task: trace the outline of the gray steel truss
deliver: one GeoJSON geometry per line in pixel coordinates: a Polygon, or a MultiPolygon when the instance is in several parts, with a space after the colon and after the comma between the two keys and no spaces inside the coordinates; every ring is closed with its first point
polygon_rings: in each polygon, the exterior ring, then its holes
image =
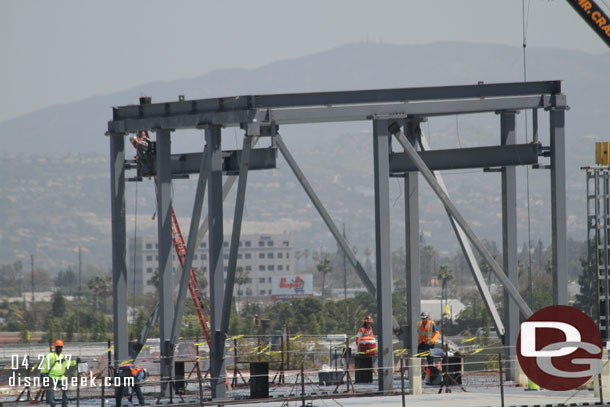
{"type": "Polygon", "coordinates": [[[125,155],[124,134],[110,134],[110,156],[111,190],[112,241],[113,287],[113,320],[115,351],[114,350],[115,368],[123,361],[128,360],[128,342],[127,305],[127,279],[126,252],[125,196],[125,171],[124,167],[125,155]]]}
{"type": "MultiPolygon", "coordinates": [[[[500,338],[503,339],[505,331],[504,325],[496,308],[493,299],[482,274],[478,263],[474,254],[470,243],[462,228],[457,224],[455,220],[447,210],[448,216],[452,227],[464,254],[467,262],[473,274],[474,279],[485,305],[491,315],[493,323],[500,338]]],[[[449,196],[443,177],[439,171],[434,171],[433,174],[442,190],[449,196]]],[[[421,134],[419,141],[421,142],[422,150],[427,151],[429,148],[429,144],[418,126],[418,128],[410,131],[421,134]]],[[[404,147],[404,144],[408,142],[407,138],[400,132],[395,135],[400,144],[404,147]]],[[[405,129],[409,131],[408,125],[405,123],[405,129]]]]}
{"type": "Polygon", "coordinates": [[[555,305],[568,305],[567,276],[567,229],[566,196],[565,121],[565,112],[567,105],[564,97],[558,98],[558,102],[549,112],[550,124],[551,170],[551,200],[552,238],[552,265],[553,287],[553,301],[555,305]]]}
{"type": "Polygon", "coordinates": [[[160,303],[160,343],[161,355],[160,366],[162,386],[162,392],[168,394],[170,389],[165,385],[172,378],[172,356],[171,341],[172,319],[174,315],[174,300],[173,295],[174,291],[172,257],[173,242],[172,237],[171,190],[171,172],[170,161],[171,149],[170,130],[156,130],[157,146],[157,205],[158,235],[159,239],[158,246],[159,291],[160,303]]]}
{"type": "MultiPolygon", "coordinates": [[[[273,148],[259,151],[250,149],[248,142],[260,130],[260,137],[272,137],[272,146],[277,145],[369,292],[374,293],[378,304],[380,391],[389,391],[392,387],[392,327],[390,245],[389,177],[392,173],[405,178],[405,206],[408,279],[419,280],[417,173],[413,171],[419,171],[442,201],[451,218],[458,236],[466,236],[490,266],[521,313],[528,317],[532,312],[521,298],[511,279],[514,246],[513,165],[529,165],[536,162],[540,153],[538,144],[518,145],[511,139],[510,114],[526,109],[550,111],[552,226],[553,236],[553,291],[555,303],[565,304],[567,300],[564,112],[567,106],[559,81],[533,82],[295,94],[243,96],[116,107],[106,133],[110,138],[111,168],[115,355],[117,361],[127,360],[126,288],[124,191],[125,169],[124,135],[142,130],[157,131],[157,162],[158,196],[159,268],[161,272],[161,302],[162,378],[171,377],[171,346],[178,334],[189,269],[183,269],[175,313],[172,298],[170,191],[172,174],[199,172],[200,177],[187,248],[187,260],[208,230],[207,217],[200,227],[193,245],[193,234],[199,219],[207,177],[210,242],[209,246],[212,337],[211,356],[212,395],[219,400],[225,397],[225,379],[224,342],[229,319],[238,243],[245,192],[248,170],[271,168],[275,160],[273,148]],[[276,126],[289,124],[373,120],[377,288],[373,285],[288,151],[281,137],[275,133],[276,126]],[[496,263],[450,200],[430,169],[465,168],[489,165],[503,167],[503,211],[504,267],[509,275],[496,263]],[[502,145],[450,151],[417,152],[414,147],[419,122],[430,116],[479,113],[502,112],[502,145]],[[237,172],[240,176],[230,255],[227,288],[224,288],[222,203],[236,179],[237,172]],[[206,158],[200,153],[182,155],[177,159],[170,154],[170,129],[206,129],[206,158]],[[240,126],[248,131],[242,151],[222,152],[220,127],[240,126]],[[388,125],[395,122],[405,125],[404,153],[390,154],[391,136],[388,125]],[[222,179],[223,172],[229,175],[223,188],[222,179]]],[[[408,295],[411,348],[415,346],[414,326],[419,308],[418,284],[411,284],[408,295]]],[[[508,302],[509,321],[514,321],[516,311],[508,302]]],[[[465,253],[469,246],[461,243],[465,253]]]]}
{"type": "MultiPolygon", "coordinates": [[[[404,341],[404,347],[409,346],[409,355],[414,355],[418,353],[418,342],[417,323],[420,319],[421,305],[421,276],[419,222],[419,206],[418,173],[414,172],[409,172],[404,175],[405,211],[405,241],[406,269],[407,301],[408,313],[407,317],[408,331],[406,334],[408,339],[404,341]]],[[[419,127],[420,119],[407,119],[404,123],[405,132],[407,136],[399,142],[407,142],[415,146],[417,142],[417,130],[419,127]]]]}
{"type": "Polygon", "coordinates": [[[389,174],[389,164],[388,159],[391,134],[388,132],[388,120],[373,120],[373,138],[375,201],[375,231],[377,297],[378,342],[379,390],[383,392],[393,390],[393,379],[392,375],[393,363],[392,334],[392,281],[390,231],[389,174]]]}
{"type": "Polygon", "coordinates": [[[224,344],[225,340],[221,330],[224,288],[223,233],[222,166],[221,129],[217,126],[210,126],[205,129],[209,168],[208,179],[208,212],[210,220],[209,239],[209,271],[211,316],[211,342],[210,357],[212,398],[217,399],[222,399],[226,397],[225,372],[224,344]]]}
{"type": "MultiPolygon", "coordinates": [[[[517,214],[517,191],[516,166],[505,166],[501,168],[502,208],[502,225],[503,263],[504,273],[515,287],[519,287],[518,267],[517,214]]],[[[505,289],[504,302],[504,317],[506,332],[504,339],[507,375],[510,380],[516,380],[515,370],[516,349],[519,326],[519,317],[517,304],[508,294],[505,289]]],[[[501,144],[510,147],[516,143],[515,120],[515,112],[502,112],[500,116],[501,144]]]]}
{"type": "MultiPolygon", "coordinates": [[[[517,303],[521,312],[526,318],[530,316],[532,312],[515,287],[480,240],[474,233],[461,214],[454,205],[438,183],[433,174],[427,167],[414,148],[410,143],[405,143],[403,146],[411,159],[445,207],[446,210],[462,229],[483,258],[489,265],[496,276],[503,284],[505,289],[508,293],[517,303]]],[[[398,126],[396,126],[397,130],[396,134],[400,131],[398,126]]]]}
{"type": "MultiPolygon", "coordinates": [[[[427,151],[420,151],[420,156],[424,162],[432,171],[462,169],[480,168],[537,164],[540,151],[540,144],[519,144],[521,145],[501,146],[492,146],[454,149],[427,151]]],[[[416,167],[409,159],[407,153],[390,153],[390,173],[397,173],[417,171],[416,167]]]]}

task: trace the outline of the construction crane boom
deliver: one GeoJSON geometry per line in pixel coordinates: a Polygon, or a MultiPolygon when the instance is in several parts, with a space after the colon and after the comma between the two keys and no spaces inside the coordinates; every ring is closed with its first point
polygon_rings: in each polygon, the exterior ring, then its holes
{"type": "Polygon", "coordinates": [[[610,48],[610,19],[596,3],[594,0],[567,0],[571,7],[578,13],[606,44],[610,48]]]}

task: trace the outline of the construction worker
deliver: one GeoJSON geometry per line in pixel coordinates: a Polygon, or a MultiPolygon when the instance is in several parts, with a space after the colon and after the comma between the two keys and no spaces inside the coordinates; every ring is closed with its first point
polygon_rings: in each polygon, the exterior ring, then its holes
{"type": "Polygon", "coordinates": [[[133,390],[136,394],[140,405],[145,405],[145,401],[142,392],[140,383],[148,377],[148,371],[140,366],[131,363],[127,363],[119,367],[117,374],[121,379],[121,385],[116,388],[116,406],[119,407],[121,406],[125,388],[124,383],[124,378],[133,378],[134,380],[133,390]]]}
{"type": "Polygon", "coordinates": [[[356,343],[358,348],[358,352],[364,356],[375,356],[377,353],[377,346],[372,327],[373,321],[372,317],[369,315],[364,318],[362,327],[359,330],[356,337],[356,343]]]}
{"type": "Polygon", "coordinates": [[[149,148],[150,139],[146,132],[142,131],[138,131],[137,135],[133,135],[130,137],[130,141],[134,147],[134,148],[139,149],[145,150],[149,148]]]}
{"type": "Polygon", "coordinates": [[[439,336],[439,331],[437,326],[434,321],[430,320],[428,312],[422,312],[420,315],[420,322],[417,323],[418,341],[418,354],[425,352],[429,353],[426,357],[427,363],[425,367],[425,371],[428,377],[430,377],[430,370],[429,368],[432,364],[432,358],[429,352],[435,346],[439,336]]]}
{"type": "Polygon", "coordinates": [[[50,380],[49,386],[47,390],[47,398],[51,407],[55,407],[56,405],[54,394],[55,387],[61,387],[62,391],[62,407],[68,407],[68,397],[66,385],[61,386],[64,379],[66,370],[80,362],[80,358],[73,360],[68,360],[62,353],[64,344],[62,340],[60,339],[55,341],[55,351],[48,353],[43,361],[40,369],[43,376],[48,376],[50,380]]]}

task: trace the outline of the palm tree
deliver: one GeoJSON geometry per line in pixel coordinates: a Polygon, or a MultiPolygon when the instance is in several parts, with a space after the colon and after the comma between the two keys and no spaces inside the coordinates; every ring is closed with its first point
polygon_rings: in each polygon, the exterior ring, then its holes
{"type": "MultiPolygon", "coordinates": [[[[445,301],[445,305],[447,304],[448,292],[447,285],[448,287],[448,282],[454,278],[453,271],[447,264],[444,264],[439,267],[438,277],[440,281],[441,279],[442,285],[442,297],[445,301]]],[[[443,319],[447,318],[447,314],[446,316],[444,310],[441,310],[441,315],[444,315],[443,319]]]]}
{"type": "Polygon", "coordinates": [[[305,249],[302,254],[305,259],[305,264],[307,270],[308,267],[308,259],[310,255],[310,253],[309,249],[305,249]]]}
{"type": "Polygon", "coordinates": [[[249,273],[248,271],[244,271],[243,267],[239,266],[236,270],[235,282],[238,286],[238,293],[241,292],[241,286],[247,284],[251,283],[252,279],[249,277],[249,273]]]}
{"type": "Polygon", "coordinates": [[[332,268],[330,260],[327,258],[323,258],[317,265],[317,271],[321,273],[322,273],[322,297],[324,297],[325,291],[325,278],[326,274],[332,272],[332,268]]]}

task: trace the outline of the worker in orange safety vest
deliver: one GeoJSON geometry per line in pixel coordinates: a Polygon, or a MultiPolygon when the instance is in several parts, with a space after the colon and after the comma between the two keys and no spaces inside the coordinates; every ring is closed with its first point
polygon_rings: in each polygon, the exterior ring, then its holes
{"type": "Polygon", "coordinates": [[[356,342],[358,349],[359,353],[365,356],[375,356],[377,353],[377,346],[375,337],[373,331],[372,327],[373,321],[372,317],[369,315],[363,319],[363,326],[359,330],[356,337],[356,342]]]}
{"type": "Polygon", "coordinates": [[[418,343],[418,354],[428,352],[426,356],[427,362],[425,369],[426,374],[430,377],[430,371],[429,366],[432,365],[432,358],[429,352],[434,347],[439,337],[439,330],[435,322],[430,319],[428,312],[422,312],[420,315],[420,322],[417,323],[418,343]]]}

